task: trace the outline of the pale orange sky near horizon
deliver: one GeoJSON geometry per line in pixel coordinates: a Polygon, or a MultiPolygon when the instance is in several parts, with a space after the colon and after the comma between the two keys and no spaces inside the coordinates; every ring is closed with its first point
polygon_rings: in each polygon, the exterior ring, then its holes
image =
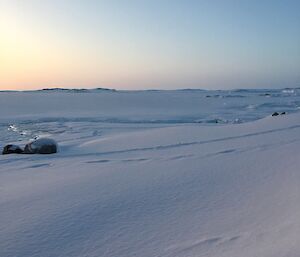
{"type": "Polygon", "coordinates": [[[217,6],[207,1],[188,1],[189,4],[177,1],[170,5],[164,1],[158,7],[153,1],[137,2],[116,1],[106,2],[88,0],[84,2],[65,0],[40,1],[0,0],[0,90],[21,90],[54,87],[83,88],[103,87],[121,89],[178,88],[205,88],[209,89],[232,88],[277,87],[300,86],[300,35],[296,33],[300,22],[292,4],[288,6],[273,5],[274,10],[270,11],[269,6],[260,6],[259,0],[251,5],[253,16],[248,13],[249,6],[224,5],[221,1],[217,6]],[[277,16],[287,20],[274,20],[277,16]]]}

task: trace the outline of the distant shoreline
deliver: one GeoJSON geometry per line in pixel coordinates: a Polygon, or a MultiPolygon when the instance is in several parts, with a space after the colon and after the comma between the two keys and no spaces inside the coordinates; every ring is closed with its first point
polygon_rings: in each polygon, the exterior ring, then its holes
{"type": "Polygon", "coordinates": [[[53,88],[46,88],[31,90],[0,90],[0,93],[21,92],[62,92],[77,93],[100,92],[182,92],[180,91],[186,92],[191,91],[191,92],[195,91],[196,92],[203,91],[203,92],[207,91],[224,92],[224,91],[229,92],[259,92],[272,91],[295,90],[300,89],[300,87],[289,87],[270,89],[272,88],[248,88],[226,89],[208,89],[192,88],[170,89],[124,89],[102,88],[64,88],[57,87],[53,88]]]}

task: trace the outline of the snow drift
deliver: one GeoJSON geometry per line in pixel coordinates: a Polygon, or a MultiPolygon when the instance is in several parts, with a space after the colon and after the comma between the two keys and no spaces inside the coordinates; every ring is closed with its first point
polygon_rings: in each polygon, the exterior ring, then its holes
{"type": "MultiPolygon", "coordinates": [[[[299,243],[300,227],[300,160],[299,156],[300,142],[300,113],[276,116],[267,115],[262,119],[241,124],[207,125],[200,123],[109,123],[93,120],[72,121],[69,112],[58,113],[66,119],[53,120],[37,125],[31,122],[26,123],[25,112],[16,105],[11,112],[18,114],[13,122],[7,123],[9,116],[4,117],[2,123],[8,130],[2,142],[21,132],[20,140],[29,136],[51,134],[59,141],[62,150],[54,156],[18,155],[0,156],[0,256],[6,257],[19,256],[25,257],[42,256],[96,256],[121,257],[142,256],[185,257],[192,256],[245,257],[262,256],[267,257],[298,256],[300,249],[299,243]],[[8,127],[13,123],[15,130],[8,127]]],[[[206,105],[207,110],[220,114],[212,106],[206,105]]],[[[169,97],[178,97],[178,92],[169,93],[169,97]]],[[[150,110],[147,117],[157,115],[150,110]]],[[[256,94],[253,102],[257,102],[260,96],[256,94]]],[[[34,92],[26,97],[36,97],[34,92]]],[[[253,101],[242,100],[248,105],[253,101]]],[[[285,106],[277,107],[282,112],[285,106]]],[[[232,112],[231,116],[236,116],[238,112],[232,112]]],[[[270,115],[273,108],[268,107],[270,115]]]]}

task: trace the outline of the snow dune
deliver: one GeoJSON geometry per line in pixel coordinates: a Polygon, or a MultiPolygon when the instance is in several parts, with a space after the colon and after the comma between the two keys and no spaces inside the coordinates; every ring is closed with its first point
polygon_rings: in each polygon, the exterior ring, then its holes
{"type": "MultiPolygon", "coordinates": [[[[7,257],[97,256],[120,257],[143,256],[179,257],[200,256],[236,257],[280,257],[285,256],[294,257],[299,255],[300,225],[300,160],[299,156],[300,142],[300,113],[272,117],[268,115],[262,119],[241,124],[207,125],[196,123],[147,124],[142,123],[116,124],[84,120],[75,122],[65,113],[65,120],[47,121],[48,131],[40,124],[35,133],[43,135],[47,133],[60,143],[60,153],[48,156],[30,155],[19,155],[1,156],[0,164],[0,256],[7,257]]],[[[13,112],[21,114],[15,121],[15,131],[9,130],[14,135],[20,126],[32,130],[37,129],[36,125],[24,123],[24,112],[15,108],[13,112]]],[[[4,117],[1,124],[5,125],[9,117],[4,117]]],[[[6,134],[2,140],[3,144],[10,137],[6,134]]]]}

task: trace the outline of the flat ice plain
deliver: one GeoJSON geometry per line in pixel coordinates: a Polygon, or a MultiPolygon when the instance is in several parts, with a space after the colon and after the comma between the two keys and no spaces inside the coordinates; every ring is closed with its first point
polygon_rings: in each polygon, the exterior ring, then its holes
{"type": "Polygon", "coordinates": [[[0,257],[130,257],[134,256],[153,257],[297,257],[300,252],[300,137],[300,89],[211,91],[197,90],[153,91],[113,91],[100,90],[50,90],[26,92],[0,92],[0,148],[9,143],[25,144],[30,139],[40,137],[51,137],[59,143],[59,153],[52,155],[14,155],[0,156],[0,257]],[[275,111],[288,113],[274,117],[270,116],[275,111]]]}

